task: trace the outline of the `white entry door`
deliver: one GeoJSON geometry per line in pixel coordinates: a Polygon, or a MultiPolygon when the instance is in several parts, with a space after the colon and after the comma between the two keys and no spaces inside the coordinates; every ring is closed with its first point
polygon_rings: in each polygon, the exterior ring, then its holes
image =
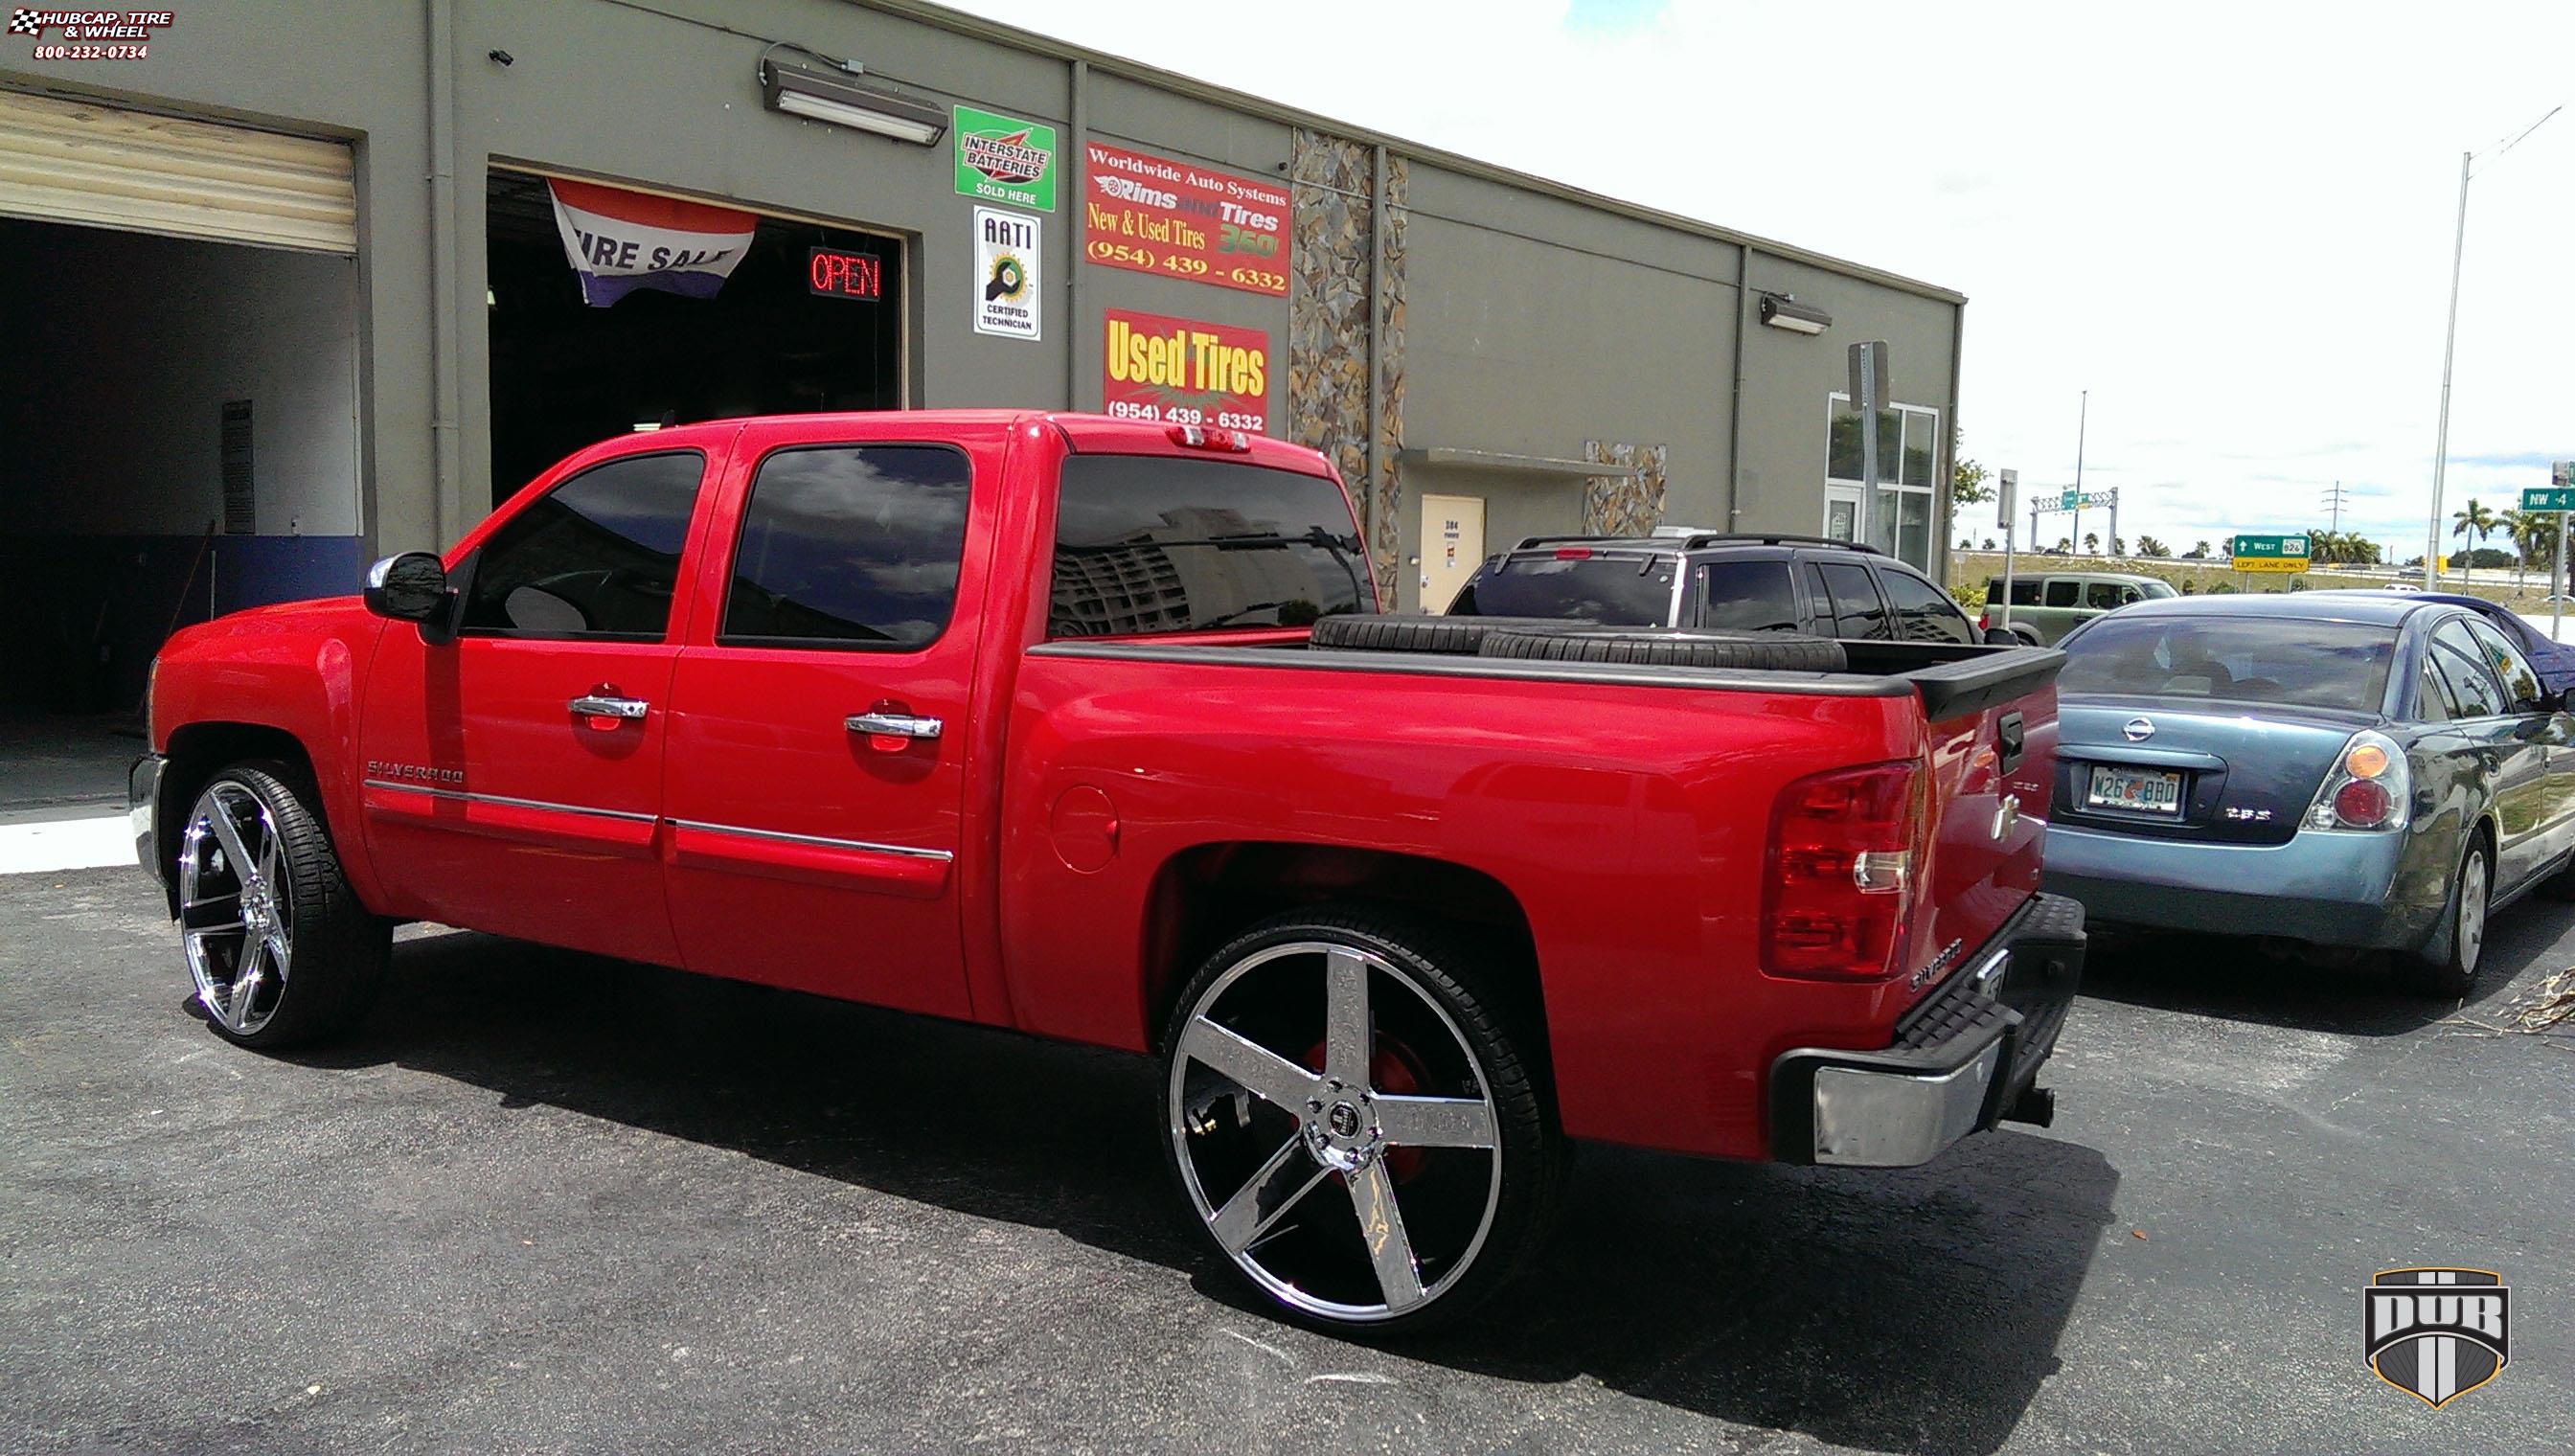
{"type": "Polygon", "coordinates": [[[1484,502],[1481,498],[1437,495],[1421,496],[1420,562],[1419,584],[1421,610],[1434,614],[1442,613],[1484,558],[1484,502]]]}

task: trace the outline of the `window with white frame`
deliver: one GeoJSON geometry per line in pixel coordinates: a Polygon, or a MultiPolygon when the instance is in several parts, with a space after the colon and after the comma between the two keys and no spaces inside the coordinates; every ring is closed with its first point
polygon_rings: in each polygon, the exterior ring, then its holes
{"type": "MultiPolygon", "coordinates": [[[[1880,409],[1877,422],[1879,490],[1869,526],[1873,545],[1920,570],[1930,570],[1940,455],[1939,411],[1900,403],[1880,409]]],[[[1829,395],[1826,504],[1823,534],[1840,539],[1856,539],[1857,504],[1862,492],[1863,455],[1859,416],[1845,393],[1829,395]]]]}

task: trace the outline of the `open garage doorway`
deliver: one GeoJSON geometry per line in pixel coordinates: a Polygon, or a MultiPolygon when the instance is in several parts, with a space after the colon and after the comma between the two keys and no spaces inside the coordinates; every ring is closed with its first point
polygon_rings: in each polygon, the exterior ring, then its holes
{"type": "Polygon", "coordinates": [[[173,629],[241,608],[355,591],[361,571],[359,272],[353,151],[345,144],[74,99],[0,90],[0,329],[11,363],[0,400],[0,558],[15,606],[0,655],[0,821],[123,804],[125,764],[142,749],[140,709],[151,661],[173,629]]]}
{"type": "Polygon", "coordinates": [[[564,456],[599,440],[641,428],[747,415],[889,409],[903,405],[902,371],[905,295],[901,244],[892,238],[845,228],[739,212],[751,235],[727,274],[699,279],[711,297],[638,287],[602,307],[585,301],[584,279],[567,248],[548,178],[496,168],[486,184],[493,502],[499,505],[564,456]]]}

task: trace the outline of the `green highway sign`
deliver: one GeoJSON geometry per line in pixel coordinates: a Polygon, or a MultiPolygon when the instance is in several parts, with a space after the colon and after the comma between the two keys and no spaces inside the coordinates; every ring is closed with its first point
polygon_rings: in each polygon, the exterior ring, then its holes
{"type": "Polygon", "coordinates": [[[2525,488],[2521,497],[2521,510],[2528,512],[2556,512],[2575,511],[2575,488],[2525,488]]]}
{"type": "Polygon", "coordinates": [[[2305,572],[2309,565],[2309,538],[2303,534],[2234,535],[2230,544],[2233,570],[2245,572],[2298,574],[2305,572]]]}
{"type": "Polygon", "coordinates": [[[2280,535],[2238,535],[2233,538],[2232,555],[2237,558],[2270,559],[2305,558],[2309,556],[2308,538],[2302,534],[2280,535]]]}

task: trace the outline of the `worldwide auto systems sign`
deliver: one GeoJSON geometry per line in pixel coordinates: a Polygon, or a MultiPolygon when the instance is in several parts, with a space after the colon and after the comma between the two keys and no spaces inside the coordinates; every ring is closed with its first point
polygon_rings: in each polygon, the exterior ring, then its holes
{"type": "Polygon", "coordinates": [[[1090,262],[1278,297],[1287,295],[1291,199],[1282,186],[1092,141],[1085,153],[1084,257],[1090,262]]]}

